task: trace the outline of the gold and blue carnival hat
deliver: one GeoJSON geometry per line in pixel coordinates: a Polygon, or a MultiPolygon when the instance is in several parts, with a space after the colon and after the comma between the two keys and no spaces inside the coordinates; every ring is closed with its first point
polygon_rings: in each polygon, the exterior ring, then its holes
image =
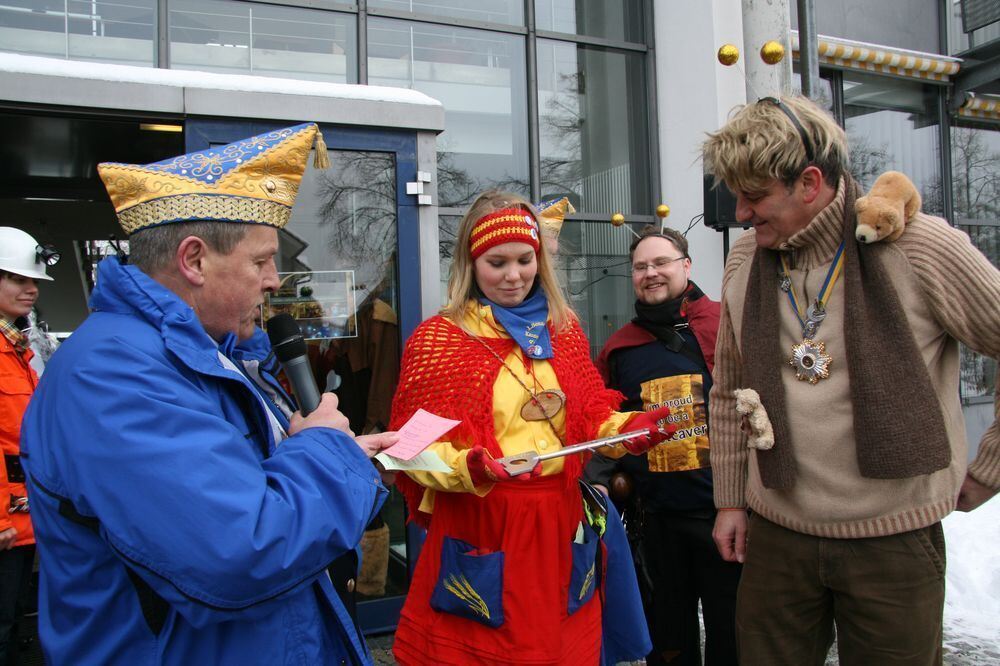
{"type": "Polygon", "coordinates": [[[576,211],[566,196],[561,198],[549,200],[538,203],[535,207],[539,214],[538,222],[542,231],[543,235],[557,240],[567,214],[574,214],[576,211]]]}
{"type": "Polygon", "coordinates": [[[147,165],[103,163],[97,167],[114,206],[122,228],[129,235],[147,228],[176,222],[209,221],[264,224],[282,229],[288,221],[311,148],[316,145],[315,167],[327,167],[326,147],[316,124],[307,123],[266,133],[212,149],[195,152],[147,165]]]}

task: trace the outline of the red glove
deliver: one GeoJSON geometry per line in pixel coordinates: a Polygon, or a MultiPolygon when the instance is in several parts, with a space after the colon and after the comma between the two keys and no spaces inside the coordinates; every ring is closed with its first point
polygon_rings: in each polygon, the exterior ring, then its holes
{"type": "Polygon", "coordinates": [[[541,475],[542,465],[538,464],[528,473],[512,476],[506,471],[500,463],[493,459],[483,447],[477,445],[472,448],[467,455],[466,461],[470,476],[474,485],[478,486],[491,483],[509,481],[524,482],[541,475]]]}
{"type": "Polygon", "coordinates": [[[670,408],[665,406],[651,411],[638,413],[629,420],[621,427],[620,432],[625,433],[646,430],[646,436],[628,440],[622,443],[625,449],[633,455],[641,455],[654,446],[670,438],[676,432],[676,426],[671,423],[662,425],[664,432],[660,432],[658,421],[665,419],[671,414],[670,408]]]}

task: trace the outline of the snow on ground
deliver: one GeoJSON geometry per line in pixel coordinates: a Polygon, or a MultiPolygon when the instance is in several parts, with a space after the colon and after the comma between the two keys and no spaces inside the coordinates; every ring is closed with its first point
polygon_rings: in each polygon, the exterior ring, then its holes
{"type": "Polygon", "coordinates": [[[947,547],[947,574],[946,597],[944,614],[946,663],[959,664],[1000,663],[1000,497],[996,497],[972,512],[953,512],[943,522],[947,547]]]}

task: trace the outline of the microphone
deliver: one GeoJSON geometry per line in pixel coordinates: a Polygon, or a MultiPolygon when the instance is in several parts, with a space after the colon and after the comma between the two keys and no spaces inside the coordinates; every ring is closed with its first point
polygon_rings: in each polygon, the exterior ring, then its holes
{"type": "Polygon", "coordinates": [[[290,314],[278,314],[267,321],[267,332],[271,345],[289,380],[303,416],[307,416],[320,404],[320,395],[308,361],[305,340],[295,319],[290,314]]]}

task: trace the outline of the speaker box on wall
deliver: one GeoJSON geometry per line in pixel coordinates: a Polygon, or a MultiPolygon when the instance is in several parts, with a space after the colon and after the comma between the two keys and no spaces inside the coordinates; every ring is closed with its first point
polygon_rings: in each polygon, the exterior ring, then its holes
{"type": "Polygon", "coordinates": [[[736,219],[736,199],[724,183],[720,183],[717,187],[713,187],[713,177],[706,174],[703,180],[704,202],[704,222],[706,226],[719,231],[729,228],[746,228],[750,226],[739,223],[736,219]]]}

